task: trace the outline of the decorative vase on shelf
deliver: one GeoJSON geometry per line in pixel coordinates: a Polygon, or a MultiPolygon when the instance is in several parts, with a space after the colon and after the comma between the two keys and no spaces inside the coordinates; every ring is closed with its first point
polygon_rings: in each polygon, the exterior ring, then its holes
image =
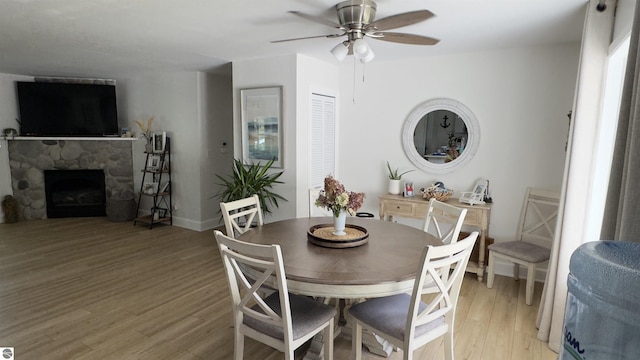
{"type": "Polygon", "coordinates": [[[152,153],[153,151],[153,146],[151,142],[147,142],[145,145],[145,152],[148,153],[152,153]]]}
{"type": "Polygon", "coordinates": [[[347,212],[345,211],[341,211],[338,216],[334,216],[334,228],[333,235],[340,236],[346,235],[345,229],[346,223],[346,218],[347,212]]]}
{"type": "Polygon", "coordinates": [[[389,194],[392,194],[396,195],[401,193],[402,191],[402,187],[401,180],[399,179],[390,179],[389,182],[389,186],[388,190],[389,194]]]}

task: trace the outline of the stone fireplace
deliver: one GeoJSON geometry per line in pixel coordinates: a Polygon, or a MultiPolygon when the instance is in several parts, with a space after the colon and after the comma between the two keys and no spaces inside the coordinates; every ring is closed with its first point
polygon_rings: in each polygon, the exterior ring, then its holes
{"type": "MultiPolygon", "coordinates": [[[[47,202],[52,200],[47,198],[45,191],[45,170],[101,170],[104,181],[105,199],[134,199],[133,177],[132,141],[117,139],[84,139],[80,140],[44,139],[23,139],[9,140],[8,148],[12,182],[13,196],[18,201],[19,219],[24,220],[47,219],[47,202]]],[[[78,189],[83,187],[82,182],[77,185],[78,189]]]]}

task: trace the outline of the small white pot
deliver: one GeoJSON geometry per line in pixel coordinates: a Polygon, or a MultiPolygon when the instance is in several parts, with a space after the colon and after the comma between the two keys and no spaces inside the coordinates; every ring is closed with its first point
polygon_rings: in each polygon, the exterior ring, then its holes
{"type": "Polygon", "coordinates": [[[389,186],[388,190],[389,194],[395,194],[393,195],[401,194],[402,192],[402,185],[401,180],[397,180],[391,179],[389,181],[389,186]]]}

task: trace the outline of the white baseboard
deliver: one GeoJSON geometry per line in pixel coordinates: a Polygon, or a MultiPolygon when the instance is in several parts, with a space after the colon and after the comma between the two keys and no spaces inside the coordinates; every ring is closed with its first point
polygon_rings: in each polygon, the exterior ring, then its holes
{"type": "Polygon", "coordinates": [[[200,232],[210,230],[217,227],[223,225],[217,220],[211,219],[201,222],[174,216],[173,219],[173,225],[192,230],[200,232]]]}

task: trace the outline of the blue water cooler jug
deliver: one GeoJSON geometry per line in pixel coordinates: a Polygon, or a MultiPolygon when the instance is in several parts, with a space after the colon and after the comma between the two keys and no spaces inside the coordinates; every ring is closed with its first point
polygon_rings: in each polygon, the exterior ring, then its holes
{"type": "Polygon", "coordinates": [[[568,360],[578,359],[583,360],[608,360],[621,359],[636,360],[640,359],[640,243],[617,241],[596,241],[583,244],[572,254],[570,261],[570,273],[568,277],[568,295],[565,311],[562,347],[559,359],[568,360]]]}

